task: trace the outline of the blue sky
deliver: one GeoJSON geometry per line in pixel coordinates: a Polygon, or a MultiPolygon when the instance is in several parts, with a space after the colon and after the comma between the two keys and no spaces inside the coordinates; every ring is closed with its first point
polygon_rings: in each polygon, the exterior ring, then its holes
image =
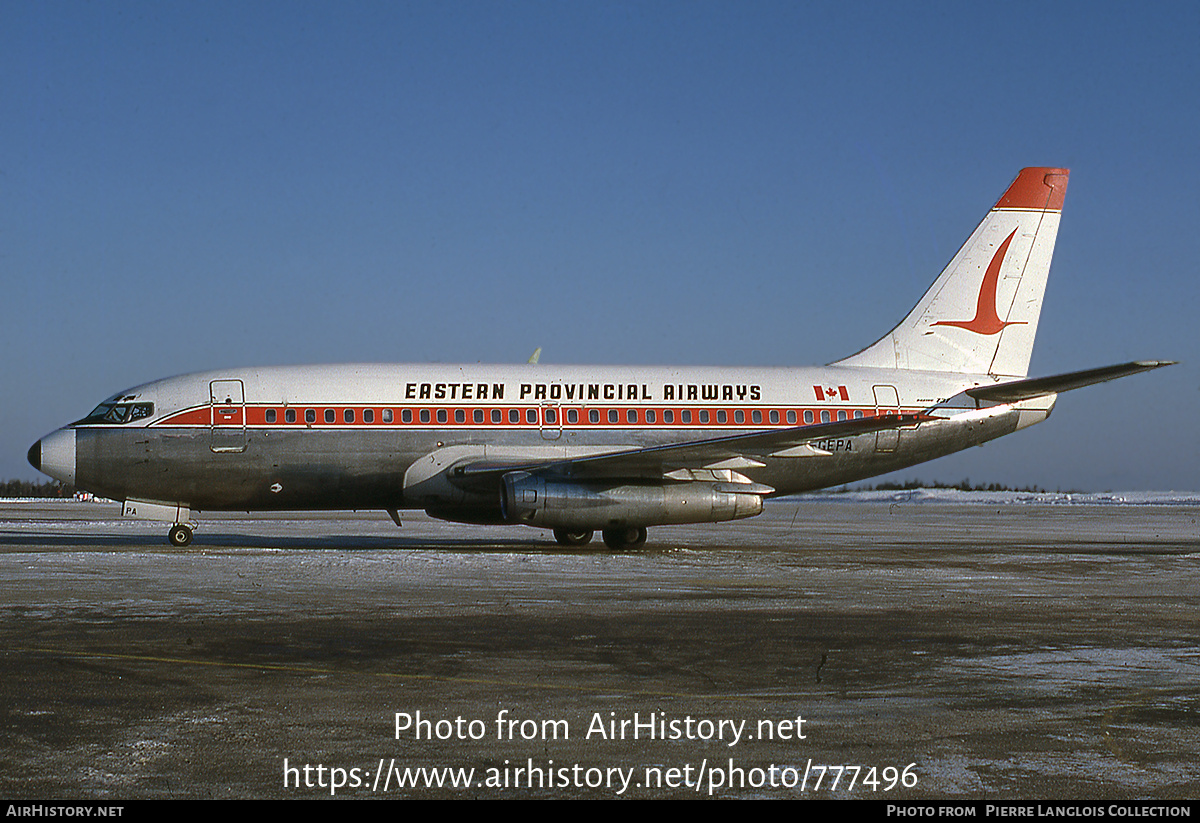
{"type": "Polygon", "coordinates": [[[539,345],[545,362],[800,365],[828,362],[870,343],[903,316],[1023,165],[1069,166],[1073,172],[1030,373],[1048,374],[1144,358],[1181,359],[1181,366],[1064,395],[1049,423],[901,476],[1085,489],[1200,489],[1200,342],[1196,250],[1200,212],[1200,4],[1010,3],[142,3],[0,3],[0,336],[6,401],[0,414],[0,478],[38,476],[23,458],[30,443],[121,388],[176,373],[227,366],[317,362],[521,362],[539,345]]]}

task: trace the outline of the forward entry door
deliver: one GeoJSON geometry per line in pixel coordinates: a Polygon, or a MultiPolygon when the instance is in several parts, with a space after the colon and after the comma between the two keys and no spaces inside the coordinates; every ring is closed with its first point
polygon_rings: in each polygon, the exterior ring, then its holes
{"type": "Polygon", "coordinates": [[[212,452],[243,452],[246,447],[246,431],[244,393],[242,380],[215,380],[210,383],[211,446],[212,452]]]}

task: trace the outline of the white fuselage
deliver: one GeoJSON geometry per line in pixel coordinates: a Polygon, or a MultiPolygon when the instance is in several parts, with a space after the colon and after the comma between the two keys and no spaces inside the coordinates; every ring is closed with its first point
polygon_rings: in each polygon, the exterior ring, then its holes
{"type": "MultiPolygon", "coordinates": [[[[84,420],[43,439],[42,469],[86,489],[111,498],[169,502],[196,509],[425,508],[470,519],[497,520],[501,500],[493,489],[480,491],[447,480],[452,464],[512,456],[545,461],[706,440],[757,431],[790,429],[929,409],[971,387],[993,382],[995,378],[864,368],[730,368],[383,365],[338,365],[225,370],[164,379],[124,391],[105,401],[114,407],[141,407],[143,416],[123,422],[84,420]]],[[[732,471],[781,495],[865,478],[983,442],[1047,416],[1052,398],[1022,412],[1009,405],[978,413],[963,407],[911,427],[829,438],[751,460],[719,460],[692,468],[732,471]]]]}

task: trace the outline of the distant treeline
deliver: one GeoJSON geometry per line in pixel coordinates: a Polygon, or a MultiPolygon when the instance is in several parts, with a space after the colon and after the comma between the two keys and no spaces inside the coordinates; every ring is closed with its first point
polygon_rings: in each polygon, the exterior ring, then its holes
{"type": "Polygon", "coordinates": [[[69,498],[74,496],[76,487],[56,481],[37,482],[17,480],[0,482],[0,498],[69,498]]]}
{"type": "Polygon", "coordinates": [[[866,484],[853,487],[845,486],[838,490],[844,492],[855,491],[903,491],[927,489],[941,490],[950,489],[962,491],[1019,492],[1030,493],[1047,493],[1046,489],[1036,486],[1014,487],[998,483],[972,485],[969,480],[965,478],[957,484],[944,483],[939,481],[928,483],[918,479],[906,481],[902,483],[892,482],[884,482],[876,484],[866,484]]]}

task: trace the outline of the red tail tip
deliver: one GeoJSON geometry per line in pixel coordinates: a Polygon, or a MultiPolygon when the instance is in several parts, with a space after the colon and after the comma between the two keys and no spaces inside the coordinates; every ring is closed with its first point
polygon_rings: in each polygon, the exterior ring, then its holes
{"type": "Polygon", "coordinates": [[[995,208],[1014,209],[1032,209],[1062,211],[1069,174],[1069,169],[1038,167],[1022,169],[1005,193],[996,204],[995,208]]]}

